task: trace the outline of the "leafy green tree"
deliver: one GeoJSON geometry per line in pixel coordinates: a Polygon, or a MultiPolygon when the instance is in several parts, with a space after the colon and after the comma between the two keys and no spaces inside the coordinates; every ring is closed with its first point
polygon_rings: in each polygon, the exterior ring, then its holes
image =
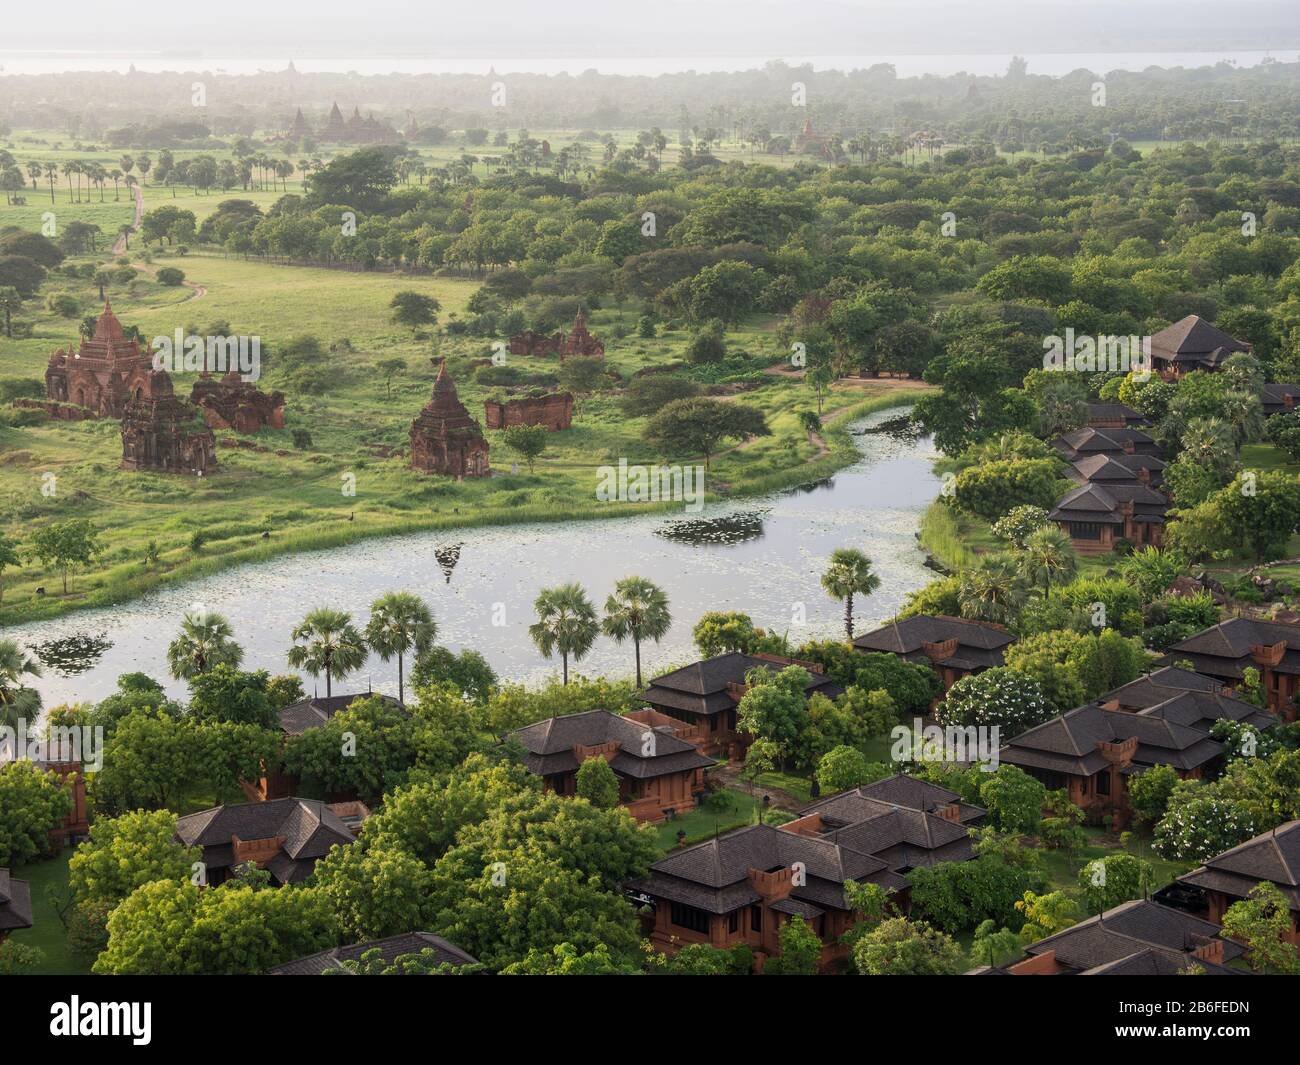
{"type": "Polygon", "coordinates": [[[417,292],[408,290],[395,293],[389,305],[393,312],[393,321],[417,329],[421,326],[435,323],[440,306],[439,301],[433,297],[417,292]]]}
{"type": "Polygon", "coordinates": [[[617,582],[614,593],[606,599],[601,630],[620,644],[629,637],[634,644],[637,688],[642,687],[641,658],[641,642],[652,638],[657,644],[672,624],[667,597],[661,588],[644,578],[631,576],[617,582]]]}
{"type": "Polygon", "coordinates": [[[826,752],[821,758],[816,768],[816,778],[820,789],[825,795],[860,787],[889,775],[889,767],[882,763],[871,763],[860,750],[846,745],[839,745],[826,752]]]}
{"type": "Polygon", "coordinates": [[[607,809],[618,806],[620,801],[619,782],[615,773],[606,760],[600,757],[592,757],[583,761],[576,774],[576,794],[592,803],[596,807],[607,809]]]}
{"type": "Polygon", "coordinates": [[[19,975],[35,971],[44,962],[45,954],[43,950],[14,940],[6,940],[0,943],[0,976],[19,975]]]}
{"type": "Polygon", "coordinates": [[[426,902],[432,881],[430,872],[419,860],[400,849],[361,844],[333,847],[315,867],[312,882],[321,896],[329,905],[336,921],[350,942],[383,938],[423,927],[428,918],[426,902]]]}
{"type": "MultiPolygon", "coordinates": [[[[501,970],[501,975],[546,976],[604,976],[639,975],[641,970],[634,961],[614,956],[606,945],[601,944],[593,949],[580,953],[571,943],[559,943],[549,949],[532,948],[522,960],[512,963],[501,970]]],[[[725,968],[711,969],[703,971],[690,970],[690,975],[725,975],[725,968]]],[[[726,953],[705,947],[709,951],[720,956],[720,963],[725,963],[726,953]]]]}
{"type": "Polygon", "coordinates": [[[986,964],[996,968],[1000,963],[1000,959],[1007,959],[1020,953],[1021,942],[1018,934],[1005,927],[999,928],[996,922],[990,919],[983,922],[975,929],[972,945],[972,953],[986,960],[986,964]]]}
{"type": "Polygon", "coordinates": [[[227,664],[218,664],[195,676],[191,681],[190,715],[196,720],[202,722],[232,722],[249,724],[268,729],[277,727],[278,717],[267,695],[268,675],[265,671],[241,672],[227,664]]]}
{"type": "Polygon", "coordinates": [[[87,566],[103,551],[98,532],[88,519],[74,519],[66,522],[47,525],[35,530],[30,537],[31,554],[45,566],[52,565],[61,572],[64,596],[68,591],[68,575],[70,570],[77,566],[87,566]]]}
{"type": "Polygon", "coordinates": [[[979,785],[980,801],[987,809],[993,823],[1000,831],[1010,833],[1030,833],[1038,825],[1046,791],[1044,785],[1018,767],[1011,765],[1001,765],[979,785]]]}
{"type": "Polygon", "coordinates": [[[301,680],[296,674],[281,674],[269,678],[266,688],[267,697],[273,709],[277,711],[304,699],[305,695],[301,680]]]}
{"type": "Polygon", "coordinates": [[[820,938],[801,916],[794,915],[784,924],[779,932],[780,953],[765,964],[764,973],[768,975],[818,975],[823,945],[820,938]]]}
{"type": "Polygon", "coordinates": [[[498,679],[494,670],[480,653],[468,647],[457,653],[439,645],[434,645],[418,655],[412,673],[413,685],[417,690],[432,685],[450,685],[464,697],[476,703],[484,703],[497,687],[498,679]]]}
{"type": "Polygon", "coordinates": [[[1027,891],[1021,900],[1015,903],[1015,909],[1026,919],[1019,934],[1023,942],[1030,944],[1061,931],[1077,923],[1079,916],[1077,905],[1064,891],[1059,890],[1044,894],[1027,891]]]}
{"type": "Polygon", "coordinates": [[[581,586],[576,583],[570,583],[542,590],[534,603],[538,621],[529,626],[529,635],[543,656],[548,659],[558,652],[562,660],[563,683],[568,685],[568,668],[569,658],[579,661],[589,652],[600,630],[594,608],[581,586]]]}
{"type": "Polygon", "coordinates": [[[330,608],[317,608],[309,613],[292,632],[293,646],[286,656],[290,666],[303,669],[315,678],[324,674],[327,685],[327,698],[332,697],[332,679],[342,679],[363,665],[366,658],[366,648],[361,636],[353,625],[349,614],[330,608]]]}
{"type": "Polygon", "coordinates": [[[256,975],[286,961],[323,950],[337,942],[338,933],[327,901],[318,891],[292,887],[260,890],[234,882],[203,889],[187,881],[156,880],[139,887],[114,910],[108,921],[109,943],[93,965],[93,972],[99,975],[256,975]]]}
{"type": "Polygon", "coordinates": [[[507,448],[519,455],[526,461],[530,474],[534,472],[535,459],[542,454],[548,441],[549,432],[545,426],[537,425],[513,425],[503,430],[502,439],[507,448]]]}
{"type": "Polygon", "coordinates": [[[801,666],[791,665],[774,674],[766,669],[753,669],[747,678],[748,689],[741,698],[737,708],[737,729],[769,744],[781,766],[796,756],[807,723],[806,691],[809,675],[801,666]]]}
{"type": "Polygon", "coordinates": [[[69,885],[78,903],[105,901],[114,906],[144,884],[159,880],[182,882],[190,877],[193,863],[201,859],[200,848],[188,848],[175,841],[176,815],[166,810],[151,811],[137,810],[111,818],[98,818],[91,825],[88,839],[76,849],[69,861],[69,885]]]}
{"type": "Polygon", "coordinates": [[[1229,906],[1223,918],[1223,934],[1246,945],[1251,968],[1258,973],[1300,975],[1300,948],[1290,940],[1292,923],[1289,903],[1278,887],[1270,881],[1261,881],[1252,888],[1247,899],[1238,901],[1229,906]]]}
{"type": "Polygon", "coordinates": [[[1170,798],[1179,780],[1178,772],[1169,765],[1155,765],[1129,777],[1128,784],[1130,807],[1139,818],[1150,825],[1159,822],[1165,815],[1170,798]]]}
{"type": "Polygon", "coordinates": [[[387,358],[378,361],[375,365],[378,370],[384,374],[384,378],[387,398],[391,398],[391,381],[394,376],[404,373],[408,367],[407,360],[399,358],[387,358]]]}
{"type": "Polygon", "coordinates": [[[1039,530],[1048,527],[1048,512],[1045,508],[1027,504],[1023,504],[1011,508],[1005,515],[993,523],[992,530],[995,536],[1008,541],[1017,548],[1023,548],[1028,537],[1039,530]]]}
{"type": "Polygon", "coordinates": [[[1035,871],[1008,863],[993,855],[987,854],[967,862],[942,862],[912,870],[907,875],[911,890],[911,917],[925,920],[942,931],[954,934],[969,930],[989,919],[1002,923],[1013,919],[1015,902],[1028,889],[1039,887],[1042,882],[1035,871]]]}
{"type": "Polygon", "coordinates": [[[883,920],[858,940],[853,949],[854,964],[861,975],[955,975],[962,971],[963,955],[960,947],[952,938],[923,921],[911,921],[904,917],[891,917],[883,920]]]}
{"type": "Polygon", "coordinates": [[[700,653],[707,658],[733,651],[749,652],[758,634],[749,616],[738,612],[720,612],[712,611],[701,615],[692,632],[694,642],[700,653]]]}
{"type": "Polygon", "coordinates": [[[863,553],[855,549],[841,548],[833,551],[821,578],[822,587],[832,598],[843,600],[845,607],[845,627],[847,639],[851,642],[853,638],[853,600],[855,595],[869,596],[880,586],[880,577],[873,572],[871,560],[863,553]]]}
{"type": "Polygon", "coordinates": [[[391,592],[380,597],[371,604],[371,616],[365,631],[365,642],[385,663],[395,656],[398,664],[399,686],[399,702],[404,702],[404,655],[413,649],[417,655],[428,652],[438,631],[429,607],[413,593],[391,592]]]}
{"type": "Polygon", "coordinates": [[[1057,459],[1013,459],[1006,461],[993,461],[969,467],[959,472],[952,482],[952,501],[959,509],[990,521],[1005,515],[1014,507],[1028,505],[1045,509],[1052,506],[1061,493],[1058,472],[1060,464],[1057,459]]]}
{"type": "Polygon", "coordinates": [[[958,589],[958,599],[962,617],[974,620],[983,620],[998,624],[1006,624],[1014,620],[1028,598],[1028,591],[1018,572],[1018,567],[1009,559],[995,556],[983,560],[976,566],[962,572],[958,589]]]}
{"type": "Polygon", "coordinates": [[[0,868],[21,865],[53,851],[49,832],[57,827],[72,807],[72,801],[67,789],[55,776],[40,769],[27,759],[0,764],[0,868]]]}
{"type": "Polygon", "coordinates": [[[227,619],[219,613],[200,611],[184,613],[180,634],[168,645],[167,654],[170,673],[176,679],[193,679],[219,664],[235,669],[243,659],[243,649],[232,639],[233,631],[227,619]]]}
{"type": "Polygon", "coordinates": [[[1153,869],[1149,863],[1133,855],[1120,853],[1109,855],[1089,861],[1080,871],[1078,878],[1084,900],[1090,913],[1099,914],[1128,901],[1147,897],[1153,884],[1153,869]]]}
{"type": "Polygon", "coordinates": [[[670,457],[681,455],[703,455],[706,470],[719,443],[726,439],[770,435],[771,431],[762,412],[755,408],[738,403],[728,403],[704,397],[675,400],[664,407],[648,421],[642,434],[645,442],[661,454],[670,457]]]}

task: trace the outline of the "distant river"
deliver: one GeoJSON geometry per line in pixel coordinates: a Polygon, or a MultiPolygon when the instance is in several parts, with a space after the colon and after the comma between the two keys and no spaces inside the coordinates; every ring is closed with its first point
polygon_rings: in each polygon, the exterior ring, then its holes
{"type": "MultiPolygon", "coordinates": [[[[503,678],[534,683],[560,669],[540,657],[526,633],[539,589],[569,581],[581,582],[599,610],[618,579],[635,573],[659,583],[668,595],[675,624],[661,644],[643,647],[643,667],[648,676],[695,659],[690,629],[705,610],[738,610],[798,642],[842,633],[842,605],[826,597],[818,581],[826,559],[834,548],[853,545],[869,554],[883,582],[875,595],[855,603],[859,626],[892,615],[910,592],[933,578],[914,539],[920,515],[938,493],[931,444],[866,433],[855,437],[863,458],[824,482],[749,500],[708,505],[699,513],[521,525],[371,539],[342,548],[285,556],[150,593],[130,603],[5,630],[3,634],[35,649],[52,641],[101,636],[110,645],[90,670],[66,677],[49,667],[39,685],[47,707],[70,701],[96,701],[112,691],[121,672],[144,671],[183,697],[186,685],[167,679],[165,649],[192,603],[227,616],[245,653],[243,668],[285,672],[291,630],[309,609],[326,605],[350,611],[361,627],[373,598],[392,589],[418,593],[430,604],[438,623],[440,644],[479,649],[503,678]]],[[[633,649],[602,637],[576,670],[586,675],[629,676],[633,669],[633,649]]],[[[372,658],[359,673],[335,685],[338,691],[374,689],[396,695],[395,664],[372,658]]],[[[898,415],[898,410],[877,413],[854,426],[860,429],[898,415]]]]}

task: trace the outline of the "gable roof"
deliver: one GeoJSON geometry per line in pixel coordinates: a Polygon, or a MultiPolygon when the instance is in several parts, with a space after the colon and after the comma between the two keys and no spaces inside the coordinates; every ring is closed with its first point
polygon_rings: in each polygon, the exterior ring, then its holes
{"type": "Polygon", "coordinates": [[[1154,357],[1175,362],[1207,362],[1215,366],[1235,352],[1251,352],[1252,345],[1235,339],[1198,315],[1191,314],[1151,336],[1151,350],[1154,357]]]}
{"type": "Polygon", "coordinates": [[[1266,416],[1292,410],[1300,399],[1300,385],[1281,383],[1264,384],[1261,396],[1261,403],[1266,416]]]}
{"type": "Polygon", "coordinates": [[[376,696],[393,707],[401,708],[401,703],[392,697],[370,692],[324,697],[314,696],[286,706],[279,713],[280,730],[288,736],[296,736],[325,723],[336,714],[346,709],[356,700],[376,696]]]}
{"type": "Polygon", "coordinates": [[[1146,900],[1134,900],[1087,919],[1026,947],[1026,952],[1033,956],[1054,950],[1057,963],[1077,972],[1083,972],[1131,958],[1135,954],[1150,950],[1184,967],[1193,961],[1209,969],[1211,964],[1192,958],[1192,952],[1218,938],[1222,938],[1224,961],[1242,956],[1244,947],[1232,940],[1220,937],[1221,927],[1184,912],[1146,900]]]}
{"type": "Polygon", "coordinates": [[[1135,453],[1150,454],[1159,454],[1159,448],[1152,437],[1137,428],[1106,428],[1084,427],[1061,435],[1052,442],[1054,447],[1071,459],[1090,453],[1127,453],[1126,446],[1131,445],[1135,453]]]}
{"type": "Polygon", "coordinates": [[[900,773],[811,803],[800,812],[804,816],[813,813],[820,813],[825,821],[834,821],[846,826],[878,815],[884,811],[899,808],[928,813],[956,804],[962,824],[980,820],[987,813],[983,808],[962,802],[960,794],[918,777],[900,773]]]}
{"type": "Polygon", "coordinates": [[[592,747],[611,742],[619,743],[619,751],[610,761],[611,768],[623,775],[640,779],[660,776],[714,765],[714,760],[699,753],[695,745],[677,737],[668,726],[653,727],[600,709],[548,718],[515,731],[512,735],[526,750],[524,762],[530,771],[544,776],[578,770],[580,763],[574,747],[592,747]],[[653,755],[643,754],[648,734],[653,736],[653,755]]]}
{"type": "Polygon", "coordinates": [[[1123,524],[1125,505],[1132,503],[1134,519],[1154,523],[1164,523],[1169,503],[1164,495],[1150,488],[1140,485],[1108,484],[1104,487],[1098,484],[1089,483],[1080,486],[1061,498],[1049,516],[1049,520],[1123,524]]]}
{"type": "Polygon", "coordinates": [[[1127,425],[1145,425],[1150,423],[1144,414],[1122,403],[1090,402],[1087,406],[1089,423],[1100,421],[1112,422],[1121,420],[1127,425]]]}
{"type": "Polygon", "coordinates": [[[1104,452],[1087,454],[1073,461],[1066,475],[1081,483],[1124,483],[1136,485],[1142,483],[1140,470],[1147,471],[1148,483],[1157,484],[1161,479],[1161,472],[1167,464],[1157,456],[1104,452]]]}
{"type": "Polygon", "coordinates": [[[389,964],[402,955],[419,954],[425,950],[432,950],[435,964],[446,964],[458,966],[477,964],[477,959],[440,936],[425,932],[412,932],[335,948],[288,962],[267,970],[272,975],[316,975],[339,968],[342,961],[359,961],[364,953],[377,949],[383,962],[389,964]]]}
{"type": "Polygon", "coordinates": [[[1300,625],[1242,617],[1234,617],[1218,623],[1170,647],[1164,661],[1170,662],[1185,658],[1190,659],[1197,670],[1218,677],[1241,678],[1243,669],[1254,664],[1251,659],[1253,647],[1270,647],[1279,643],[1286,645],[1281,662],[1272,668],[1279,673],[1300,674],[1300,625]]]}
{"type": "Polygon", "coordinates": [[[175,836],[183,845],[203,847],[205,864],[212,869],[230,868],[235,864],[232,836],[247,841],[285,837],[279,852],[266,867],[280,883],[294,883],[308,877],[318,859],[324,857],[333,846],[351,844],[357,837],[340,817],[323,802],[290,797],[262,802],[226,805],[178,818],[175,836]]]}
{"type": "Polygon", "coordinates": [[[1223,746],[1202,731],[1146,711],[1135,713],[1119,710],[1107,710],[1094,703],[1064,713],[1013,738],[1000,752],[1001,759],[1012,764],[1078,776],[1091,776],[1109,764],[1097,745],[1138,739],[1132,762],[1141,766],[1168,764],[1177,769],[1190,770],[1205,764],[1223,753],[1223,746]]]}
{"type": "Polygon", "coordinates": [[[958,645],[952,655],[942,660],[943,664],[963,669],[980,669],[1004,664],[1004,648],[1015,641],[1015,637],[1000,625],[946,616],[915,615],[910,617],[898,618],[886,625],[854,638],[853,645],[858,651],[894,653],[912,660],[926,657],[925,645],[941,644],[954,639],[958,645]]]}
{"type": "MultiPolygon", "coordinates": [[[[737,701],[728,691],[728,684],[743,685],[747,674],[756,667],[778,672],[793,664],[734,651],[709,658],[653,678],[641,697],[648,703],[710,716],[735,708],[737,701]]],[[[844,690],[823,674],[809,670],[809,680],[804,690],[810,695],[816,692],[834,699],[844,690]]]]}
{"type": "Polygon", "coordinates": [[[1191,884],[1210,890],[1216,890],[1237,898],[1245,898],[1256,884],[1267,879],[1280,888],[1291,909],[1300,911],[1300,821],[1290,821],[1261,834],[1208,860],[1201,866],[1177,878],[1179,882],[1191,884]]]}
{"type": "Polygon", "coordinates": [[[1133,681],[1104,693],[1095,700],[1100,704],[1116,702],[1121,709],[1136,710],[1153,706],[1185,691],[1218,692],[1224,687],[1222,683],[1210,677],[1175,666],[1163,666],[1147,673],[1133,681]]]}
{"type": "Polygon", "coordinates": [[[4,932],[33,927],[33,915],[29,885],[27,881],[12,878],[9,869],[0,867],[0,931],[4,932]]]}

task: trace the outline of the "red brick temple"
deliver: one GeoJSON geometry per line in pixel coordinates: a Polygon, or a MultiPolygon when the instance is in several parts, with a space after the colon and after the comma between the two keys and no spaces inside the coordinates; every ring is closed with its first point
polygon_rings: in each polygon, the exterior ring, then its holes
{"type": "Polygon", "coordinates": [[[574,401],[572,393],[565,392],[541,396],[510,398],[501,401],[485,400],[485,424],[488,429],[502,429],[517,425],[540,425],[552,432],[571,428],[574,401]]]}
{"type": "Polygon", "coordinates": [[[440,364],[430,400],[411,424],[411,468],[426,472],[450,475],[459,478],[489,476],[488,444],[480,429],[458,397],[455,385],[447,372],[444,358],[440,364]]]}
{"type": "Polygon", "coordinates": [[[254,433],[263,428],[284,428],[285,398],[283,392],[264,393],[253,384],[244,380],[233,370],[218,379],[205,371],[193,385],[190,400],[199,410],[208,426],[213,429],[231,429],[240,433],[254,433]]]}
{"type": "Polygon", "coordinates": [[[87,409],[96,417],[121,418],[129,398],[143,388],[152,368],[152,356],[146,351],[142,353],[138,340],[126,336],[120,322],[113,313],[107,300],[91,339],[82,341],[76,352],[59,350],[50,356],[45,376],[48,401],[74,404],[87,409]]]}
{"type": "Polygon", "coordinates": [[[146,380],[137,387],[122,416],[121,431],[123,446],[122,469],[195,474],[200,475],[217,465],[214,434],[204,423],[193,405],[175,396],[171,378],[165,370],[151,370],[146,380]]]}

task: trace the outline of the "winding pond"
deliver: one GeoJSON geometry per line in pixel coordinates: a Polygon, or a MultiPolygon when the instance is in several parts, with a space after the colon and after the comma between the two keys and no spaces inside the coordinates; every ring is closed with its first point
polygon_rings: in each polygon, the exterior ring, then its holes
{"type": "MultiPolygon", "coordinates": [[[[854,436],[863,458],[827,480],[762,497],[708,505],[700,513],[494,527],[373,539],[341,548],[282,557],[150,593],[130,603],[6,630],[5,634],[52,660],[58,647],[94,662],[76,675],[49,663],[38,685],[47,707],[70,701],[95,701],[113,691],[118,674],[140,670],[167,684],[170,693],[183,697],[186,686],[167,677],[165,649],[192,603],[227,616],[245,653],[243,668],[285,672],[291,629],[310,608],[326,605],[350,611],[360,627],[374,598],[392,589],[418,593],[431,605],[439,627],[439,642],[453,648],[472,647],[483,653],[502,678],[534,683],[559,672],[559,662],[543,660],[526,634],[540,588],[578,580],[599,609],[618,578],[637,573],[660,584],[668,595],[675,624],[662,642],[642,648],[647,677],[695,659],[691,628],[705,610],[746,611],[758,626],[788,632],[793,641],[833,636],[842,631],[842,605],[826,596],[818,580],[826,558],[838,546],[855,546],[867,552],[882,580],[878,592],[855,604],[859,627],[891,615],[910,592],[933,578],[914,537],[921,514],[938,493],[931,443],[867,432],[854,436]]],[[[586,675],[631,676],[632,648],[602,637],[575,670],[586,675]]],[[[335,685],[341,691],[373,689],[396,695],[396,666],[373,656],[358,673],[335,685]]],[[[899,413],[882,411],[854,424],[855,430],[873,427],[899,413]]]]}

